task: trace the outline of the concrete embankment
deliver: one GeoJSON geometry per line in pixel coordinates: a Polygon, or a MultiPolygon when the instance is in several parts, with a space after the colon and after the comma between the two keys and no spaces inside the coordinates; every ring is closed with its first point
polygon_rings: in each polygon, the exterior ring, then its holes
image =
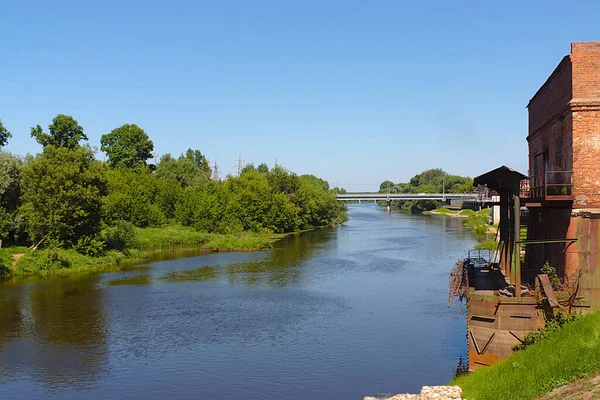
{"type": "Polygon", "coordinates": [[[462,400],[462,389],[457,386],[424,386],[419,394],[397,394],[393,396],[383,397],[378,398],[374,397],[366,396],[363,400],[462,400]]]}

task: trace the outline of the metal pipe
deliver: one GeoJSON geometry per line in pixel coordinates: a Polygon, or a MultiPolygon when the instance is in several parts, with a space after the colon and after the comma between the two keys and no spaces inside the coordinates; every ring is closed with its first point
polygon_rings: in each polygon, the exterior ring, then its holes
{"type": "Polygon", "coordinates": [[[520,248],[519,244],[520,238],[520,200],[519,196],[515,195],[514,198],[514,213],[513,217],[514,221],[514,239],[513,260],[515,280],[515,296],[520,299],[521,296],[521,276],[520,253],[520,248]]]}
{"type": "Polygon", "coordinates": [[[578,239],[576,238],[573,238],[569,239],[558,239],[538,240],[529,240],[517,241],[518,244],[528,245],[531,244],[543,244],[556,243],[560,243],[578,241],[578,239]]]}

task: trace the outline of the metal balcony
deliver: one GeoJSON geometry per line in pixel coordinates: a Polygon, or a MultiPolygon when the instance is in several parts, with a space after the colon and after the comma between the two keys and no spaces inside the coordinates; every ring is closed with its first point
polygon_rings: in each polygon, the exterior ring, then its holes
{"type": "Polygon", "coordinates": [[[548,171],[533,176],[526,180],[521,181],[521,197],[528,198],[534,200],[557,201],[566,201],[575,200],[572,191],[572,171],[548,171]]]}

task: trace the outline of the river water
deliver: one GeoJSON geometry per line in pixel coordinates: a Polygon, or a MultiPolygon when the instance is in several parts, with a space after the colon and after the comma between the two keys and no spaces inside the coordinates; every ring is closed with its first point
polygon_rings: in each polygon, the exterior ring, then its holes
{"type": "Polygon", "coordinates": [[[475,244],[475,239],[463,228],[460,219],[385,212],[382,207],[368,204],[349,206],[349,221],[343,226],[304,233],[283,239],[272,251],[212,254],[183,258],[161,253],[156,261],[121,272],[0,284],[0,398],[83,398],[298,399],[357,399],[379,393],[418,392],[422,385],[444,384],[451,380],[460,357],[466,354],[466,320],[460,308],[447,308],[448,275],[456,260],[475,244]]]}

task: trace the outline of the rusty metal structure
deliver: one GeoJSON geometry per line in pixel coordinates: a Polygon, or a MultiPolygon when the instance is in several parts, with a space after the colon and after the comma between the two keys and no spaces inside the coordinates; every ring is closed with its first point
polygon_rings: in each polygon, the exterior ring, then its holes
{"type": "Polygon", "coordinates": [[[529,131],[527,138],[529,150],[529,177],[503,166],[476,177],[474,182],[498,193],[500,213],[497,250],[484,262],[470,255],[458,263],[451,277],[450,295],[465,299],[467,307],[469,351],[469,369],[474,370],[510,355],[512,346],[522,341],[525,334],[537,330],[558,310],[565,313],[600,310],[600,181],[597,177],[600,166],[600,60],[600,42],[581,42],[571,44],[571,53],[563,58],[557,67],[528,103],[529,131]],[[521,205],[527,209],[527,239],[520,238],[521,205]],[[556,275],[552,279],[541,271],[544,266],[556,275]]]}
{"type": "Polygon", "coordinates": [[[497,250],[486,254],[481,251],[470,251],[465,259],[459,261],[451,274],[450,287],[450,297],[466,300],[468,336],[468,362],[469,370],[475,370],[511,355],[513,346],[522,343],[527,333],[535,331],[544,325],[547,318],[553,316],[556,310],[569,313],[576,309],[587,308],[586,299],[579,285],[553,287],[548,276],[537,272],[532,268],[523,268],[522,260],[527,248],[533,245],[551,245],[577,242],[577,238],[558,237],[533,240],[520,238],[521,218],[521,200],[528,201],[530,193],[523,189],[528,189],[528,177],[504,165],[474,178],[475,184],[484,186],[498,194],[499,199],[500,215],[497,250]]]}

